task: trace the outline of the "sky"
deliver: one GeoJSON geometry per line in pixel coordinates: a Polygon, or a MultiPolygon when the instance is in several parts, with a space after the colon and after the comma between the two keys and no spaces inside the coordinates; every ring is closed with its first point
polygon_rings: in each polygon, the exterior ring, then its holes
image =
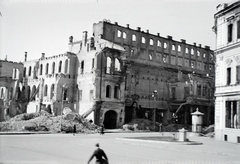
{"type": "Polygon", "coordinates": [[[215,48],[215,35],[211,28],[214,26],[214,15],[217,11],[216,6],[222,3],[226,3],[233,2],[233,0],[0,0],[0,59],[3,60],[7,57],[7,61],[23,62],[25,51],[28,55],[27,60],[32,60],[40,58],[42,53],[47,57],[62,54],[68,51],[68,45],[69,37],[73,36],[74,40],[81,40],[83,31],[88,31],[88,36],[92,36],[92,28],[93,24],[106,19],[112,23],[117,22],[122,26],[129,24],[131,29],[136,29],[140,26],[143,31],[149,30],[149,33],[154,34],[160,33],[162,37],[172,36],[174,40],[179,41],[184,38],[188,44],[202,44],[202,46],[208,45],[213,51],[215,48]]]}

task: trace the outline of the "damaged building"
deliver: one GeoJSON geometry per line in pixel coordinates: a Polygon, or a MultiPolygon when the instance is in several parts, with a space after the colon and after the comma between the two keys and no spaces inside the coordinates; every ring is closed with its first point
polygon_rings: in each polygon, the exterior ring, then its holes
{"type": "Polygon", "coordinates": [[[197,108],[204,114],[203,123],[205,125],[213,124],[214,120],[214,82],[215,70],[214,66],[215,58],[210,47],[195,43],[189,44],[183,39],[180,41],[173,40],[172,36],[162,37],[159,33],[156,35],[151,34],[148,30],[142,31],[140,27],[136,29],[131,29],[129,25],[125,27],[108,21],[101,21],[93,24],[93,34],[89,35],[87,31],[84,31],[80,40],[73,39],[73,35],[69,39],[69,51],[63,54],[47,57],[46,58],[44,52],[39,59],[27,61],[27,55],[24,62],[23,77],[23,83],[26,90],[26,96],[29,101],[27,107],[27,113],[36,112],[40,110],[46,110],[55,115],[59,115],[68,110],[79,113],[93,122],[98,125],[103,125],[108,129],[120,128],[124,124],[129,122],[135,118],[144,118],[166,124],[172,121],[177,123],[191,125],[191,113],[195,112],[197,108]]]}
{"type": "Polygon", "coordinates": [[[24,93],[24,88],[21,87],[22,81],[23,67],[23,63],[17,62],[9,61],[6,59],[4,60],[0,60],[0,111],[0,121],[3,121],[18,114],[20,114],[26,112],[25,107],[24,93]]]}
{"type": "Polygon", "coordinates": [[[70,37],[69,44],[69,50],[73,53],[77,55],[76,72],[76,95],[78,95],[78,100],[79,112],[85,116],[93,119],[96,124],[102,124],[107,128],[117,128],[135,118],[145,118],[164,123],[168,123],[174,114],[176,123],[186,124],[191,125],[191,113],[196,111],[197,107],[204,114],[203,125],[214,124],[214,81],[215,71],[214,64],[215,58],[211,49],[207,46],[203,47],[199,44],[193,43],[193,45],[187,44],[185,40],[175,41],[171,36],[163,37],[159,34],[155,35],[149,33],[149,30],[143,32],[139,26],[137,29],[131,29],[129,25],[125,27],[105,21],[101,21],[93,25],[93,36],[87,37],[87,31],[83,32],[83,37],[81,41],[73,41],[73,37],[70,37]]]}

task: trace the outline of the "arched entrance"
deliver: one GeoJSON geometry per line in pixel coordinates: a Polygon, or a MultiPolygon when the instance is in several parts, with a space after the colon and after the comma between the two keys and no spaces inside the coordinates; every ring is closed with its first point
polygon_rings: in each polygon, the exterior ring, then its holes
{"type": "Polygon", "coordinates": [[[108,110],[105,114],[104,120],[103,125],[104,123],[104,128],[109,129],[114,129],[116,128],[117,118],[117,113],[115,111],[111,110],[109,112],[108,110]]]}

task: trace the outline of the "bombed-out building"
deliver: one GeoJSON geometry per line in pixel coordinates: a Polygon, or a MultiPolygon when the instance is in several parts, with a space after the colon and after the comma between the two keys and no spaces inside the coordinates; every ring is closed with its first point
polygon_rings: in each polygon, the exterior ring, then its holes
{"type": "Polygon", "coordinates": [[[214,82],[215,70],[214,66],[215,58],[210,47],[195,43],[189,44],[183,39],[180,41],[175,41],[171,36],[163,37],[159,34],[155,35],[151,34],[148,30],[142,31],[140,27],[132,30],[128,24],[125,28],[117,23],[113,24],[107,21],[102,21],[93,24],[93,34],[88,37],[88,33],[84,30],[82,40],[78,41],[74,41],[72,36],[69,40],[69,51],[77,55],[76,66],[76,93],[78,101],[79,112],[85,116],[93,119],[96,124],[103,124],[107,128],[116,128],[130,121],[134,118],[145,118],[164,123],[168,123],[174,115],[178,123],[187,124],[191,125],[191,113],[196,111],[197,107],[204,114],[203,125],[213,124],[214,118],[214,105],[213,101],[214,91],[214,82]]]}
{"type": "Polygon", "coordinates": [[[36,112],[42,110],[46,110],[55,115],[59,115],[67,111],[71,111],[76,112],[93,121],[95,124],[102,125],[109,129],[118,128],[136,118],[144,118],[165,124],[171,122],[172,118],[178,123],[191,125],[191,113],[195,112],[197,108],[204,114],[203,125],[213,124],[214,116],[214,105],[213,101],[215,68],[214,63],[215,59],[213,53],[210,47],[195,43],[189,44],[183,39],[180,41],[173,40],[172,36],[163,37],[159,33],[155,35],[150,33],[149,30],[142,31],[140,27],[133,29],[129,25],[123,26],[107,21],[102,21],[93,24],[93,30],[91,35],[86,30],[82,34],[82,38],[78,40],[71,36],[69,39],[69,51],[65,53],[49,57],[42,53],[39,59],[28,61],[26,53],[25,56],[23,75],[23,84],[27,101],[27,113],[36,112]]]}

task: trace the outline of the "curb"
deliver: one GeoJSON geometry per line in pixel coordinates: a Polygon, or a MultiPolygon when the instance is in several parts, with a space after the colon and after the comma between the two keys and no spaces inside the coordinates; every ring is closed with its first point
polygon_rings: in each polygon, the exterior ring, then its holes
{"type": "Polygon", "coordinates": [[[122,138],[118,138],[118,137],[115,139],[130,141],[144,142],[157,143],[170,144],[185,145],[202,145],[203,143],[195,141],[185,142],[179,142],[181,141],[177,142],[170,142],[162,141],[148,140],[134,139],[122,138]]]}
{"type": "Polygon", "coordinates": [[[54,133],[46,132],[0,132],[0,135],[24,135],[37,134],[52,134],[54,133]]]}

